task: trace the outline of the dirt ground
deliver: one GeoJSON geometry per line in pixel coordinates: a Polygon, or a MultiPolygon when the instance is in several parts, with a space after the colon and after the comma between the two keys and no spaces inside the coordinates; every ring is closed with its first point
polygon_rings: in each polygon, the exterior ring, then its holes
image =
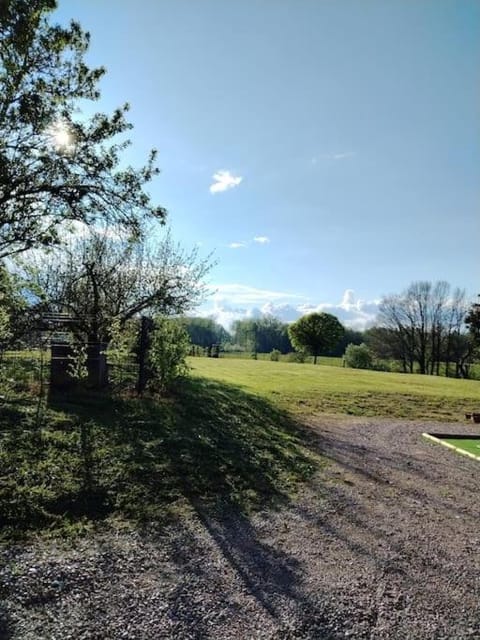
{"type": "Polygon", "coordinates": [[[46,542],[3,549],[0,556],[0,595],[2,599],[0,638],[38,640],[99,639],[286,639],[447,639],[480,638],[480,463],[421,439],[421,432],[475,433],[474,425],[442,425],[318,416],[305,425],[310,444],[330,461],[282,510],[261,512],[250,518],[231,512],[220,518],[209,515],[198,505],[191,505],[192,516],[183,523],[154,534],[123,531],[86,537],[73,544],[46,542]]]}

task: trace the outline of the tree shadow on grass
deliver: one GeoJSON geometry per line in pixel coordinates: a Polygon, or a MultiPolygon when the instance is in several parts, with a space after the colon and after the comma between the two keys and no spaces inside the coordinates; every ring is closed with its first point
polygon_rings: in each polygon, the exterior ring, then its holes
{"type": "Polygon", "coordinates": [[[178,509],[181,501],[199,499],[205,507],[216,508],[226,503],[246,512],[254,507],[284,503],[295,484],[311,475],[318,461],[302,445],[300,431],[289,417],[266,401],[232,386],[199,379],[188,379],[181,384],[174,395],[166,399],[112,397],[102,394],[51,395],[40,445],[32,446],[29,433],[24,433],[21,447],[13,436],[10,445],[12,460],[9,489],[16,507],[5,514],[0,499],[0,521],[34,529],[80,519],[99,520],[112,513],[140,523],[157,522],[178,509]]]}

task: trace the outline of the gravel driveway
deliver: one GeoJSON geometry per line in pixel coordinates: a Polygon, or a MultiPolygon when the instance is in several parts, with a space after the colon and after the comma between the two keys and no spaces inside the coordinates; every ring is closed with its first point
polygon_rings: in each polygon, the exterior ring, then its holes
{"type": "Polygon", "coordinates": [[[198,505],[190,505],[191,517],[154,535],[126,530],[84,538],[72,545],[42,541],[27,547],[3,549],[0,556],[0,593],[3,603],[0,638],[39,640],[98,639],[279,639],[447,639],[480,638],[480,463],[423,440],[421,431],[473,432],[473,426],[322,417],[310,418],[305,430],[311,446],[327,456],[329,462],[284,509],[262,512],[249,519],[233,512],[215,519],[198,505]]]}

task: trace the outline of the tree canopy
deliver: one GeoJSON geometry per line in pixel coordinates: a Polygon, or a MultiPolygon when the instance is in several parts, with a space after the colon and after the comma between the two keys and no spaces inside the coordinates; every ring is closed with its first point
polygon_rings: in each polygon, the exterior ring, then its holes
{"type": "Polygon", "coordinates": [[[378,325],[382,329],[371,332],[367,341],[372,348],[376,349],[375,345],[379,337],[388,344],[391,356],[401,359],[405,371],[413,372],[416,364],[420,374],[439,374],[443,362],[448,376],[450,362],[455,361],[457,375],[467,375],[467,368],[472,356],[472,346],[465,333],[465,318],[467,311],[467,305],[465,291],[458,288],[453,290],[445,280],[434,283],[427,281],[413,282],[403,293],[389,295],[382,298],[379,308],[378,325]]]}
{"type": "Polygon", "coordinates": [[[291,350],[291,344],[289,339],[287,330],[288,326],[276,318],[270,316],[266,316],[261,318],[238,320],[234,323],[232,329],[233,341],[248,350],[253,352],[268,353],[277,348],[281,353],[286,353],[291,350]]]}
{"type": "Polygon", "coordinates": [[[345,330],[343,326],[337,318],[331,314],[322,312],[309,314],[304,316],[289,326],[288,331],[290,339],[295,349],[308,351],[314,358],[314,364],[316,364],[318,355],[335,348],[336,344],[340,341],[344,334],[345,330]]]}
{"type": "Polygon", "coordinates": [[[92,342],[109,342],[113,321],[123,325],[130,319],[144,313],[168,315],[181,314],[192,309],[201,299],[206,291],[202,280],[211,267],[208,257],[200,260],[197,250],[187,252],[174,242],[169,234],[151,250],[143,244],[93,231],[88,237],[75,240],[40,257],[30,276],[30,284],[33,291],[40,294],[39,304],[45,311],[66,313],[73,319],[77,333],[86,337],[92,342]]]}
{"type": "Polygon", "coordinates": [[[77,221],[91,226],[101,222],[126,228],[135,237],[141,236],[143,223],[146,218],[155,218],[163,223],[166,213],[165,209],[152,203],[144,187],[158,172],[155,162],[156,151],[152,150],[144,166],[136,168],[125,165],[123,153],[129,141],[121,138],[131,127],[126,118],[128,103],[117,109],[110,116],[99,112],[88,118],[78,112],[81,101],[96,101],[100,96],[98,84],[105,72],[103,68],[90,69],[83,60],[91,38],[74,20],[66,27],[50,23],[51,13],[56,7],[56,0],[3,0],[0,4],[0,258],[13,255],[35,246],[48,246],[58,242],[66,221],[77,221]]]}
{"type": "Polygon", "coordinates": [[[465,319],[466,326],[468,330],[468,340],[470,348],[470,352],[473,357],[478,358],[480,354],[480,302],[476,302],[471,304],[465,319]]]}
{"type": "Polygon", "coordinates": [[[226,342],[230,337],[228,333],[223,326],[214,321],[212,318],[198,317],[187,317],[182,319],[182,323],[189,336],[191,343],[194,345],[202,347],[208,347],[214,344],[220,344],[226,342]]]}

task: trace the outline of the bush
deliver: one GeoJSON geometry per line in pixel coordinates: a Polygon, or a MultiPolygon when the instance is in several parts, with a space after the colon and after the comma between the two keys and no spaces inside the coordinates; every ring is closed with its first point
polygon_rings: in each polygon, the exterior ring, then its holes
{"type": "Polygon", "coordinates": [[[245,348],[239,344],[230,342],[226,341],[228,342],[226,342],[222,344],[222,348],[223,352],[228,353],[243,353],[245,350],[245,348]]]}
{"type": "MultiPolygon", "coordinates": [[[[373,363],[372,367],[375,371],[384,372],[390,372],[394,371],[387,362],[383,361],[379,361],[375,360],[373,363]]],[[[397,372],[402,373],[404,373],[403,369],[399,368],[397,372]]]]}
{"type": "Polygon", "coordinates": [[[278,349],[273,349],[270,354],[270,360],[275,362],[279,361],[281,353],[278,349]]]}
{"type": "Polygon", "coordinates": [[[153,388],[163,393],[169,390],[175,380],[187,374],[188,370],[186,359],[191,347],[188,334],[183,326],[173,319],[161,318],[156,318],[149,348],[149,364],[152,383],[153,388]]]}
{"type": "Polygon", "coordinates": [[[286,358],[288,362],[304,363],[306,361],[307,355],[304,351],[294,351],[296,352],[291,352],[287,354],[286,358]]]}
{"type": "Polygon", "coordinates": [[[373,357],[371,352],[367,345],[363,343],[359,345],[351,344],[347,346],[345,353],[345,365],[351,368],[366,369],[371,369],[373,365],[373,357]]]}

